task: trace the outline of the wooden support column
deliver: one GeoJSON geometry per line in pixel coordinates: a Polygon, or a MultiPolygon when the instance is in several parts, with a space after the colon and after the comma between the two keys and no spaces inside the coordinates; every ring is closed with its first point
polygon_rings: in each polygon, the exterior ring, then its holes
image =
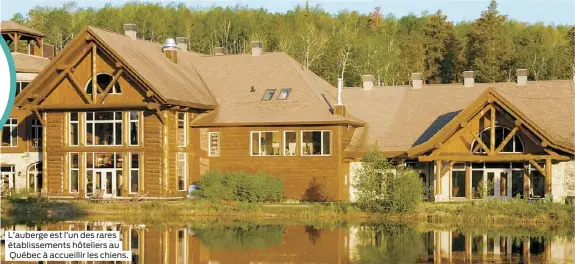
{"type": "Polygon", "coordinates": [[[465,174],[466,181],[465,190],[465,198],[467,199],[472,199],[471,192],[472,187],[471,189],[472,184],[471,177],[471,163],[466,163],[465,174]]]}
{"type": "Polygon", "coordinates": [[[524,192],[524,199],[527,200],[529,199],[530,195],[530,189],[531,191],[530,184],[530,176],[529,165],[526,163],[525,163],[523,172],[524,178],[523,176],[524,192]]]}
{"type": "Polygon", "coordinates": [[[92,44],[92,83],[92,103],[96,103],[97,98],[97,94],[99,93],[100,88],[97,81],[97,67],[96,63],[97,57],[97,47],[93,42],[92,44]]]}
{"type": "Polygon", "coordinates": [[[490,125],[491,126],[490,133],[490,146],[489,151],[491,154],[491,155],[495,154],[495,123],[496,115],[495,108],[491,108],[491,112],[490,125]]]}
{"type": "Polygon", "coordinates": [[[547,158],[545,161],[545,195],[549,197],[551,197],[552,191],[552,165],[551,158],[547,158]]]}
{"type": "Polygon", "coordinates": [[[441,160],[437,160],[435,163],[436,168],[435,183],[435,196],[437,201],[437,197],[442,193],[441,182],[441,170],[442,172],[441,165],[441,160]]]}

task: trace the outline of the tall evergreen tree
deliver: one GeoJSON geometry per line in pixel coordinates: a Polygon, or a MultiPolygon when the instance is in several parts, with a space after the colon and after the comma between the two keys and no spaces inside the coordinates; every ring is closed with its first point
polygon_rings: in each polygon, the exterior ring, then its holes
{"type": "Polygon", "coordinates": [[[476,76],[479,82],[495,82],[505,80],[506,72],[509,61],[509,45],[503,35],[503,25],[506,21],[507,17],[498,13],[496,0],[491,0],[490,4],[487,10],[483,11],[481,17],[473,23],[468,38],[469,38],[467,54],[468,62],[470,68],[476,71],[476,76]]]}
{"type": "Polygon", "coordinates": [[[427,83],[437,83],[448,82],[452,74],[454,62],[452,56],[455,52],[456,47],[452,23],[447,21],[447,17],[439,10],[434,15],[430,16],[423,31],[424,35],[423,43],[425,51],[425,72],[427,83]]]}

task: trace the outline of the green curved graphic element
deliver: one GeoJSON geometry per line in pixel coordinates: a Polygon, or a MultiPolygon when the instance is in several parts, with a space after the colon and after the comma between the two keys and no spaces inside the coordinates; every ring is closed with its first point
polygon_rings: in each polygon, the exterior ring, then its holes
{"type": "Polygon", "coordinates": [[[14,103],[16,87],[16,74],[14,62],[12,55],[8,46],[4,39],[0,37],[0,45],[3,51],[7,61],[10,74],[9,73],[10,79],[10,88],[9,97],[5,109],[4,113],[0,120],[0,127],[3,127],[10,115],[10,113],[14,103]]]}

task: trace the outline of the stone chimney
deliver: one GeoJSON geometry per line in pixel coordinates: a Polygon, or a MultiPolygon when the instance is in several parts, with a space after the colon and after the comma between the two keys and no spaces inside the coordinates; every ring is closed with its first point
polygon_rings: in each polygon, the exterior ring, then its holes
{"type": "Polygon", "coordinates": [[[177,37],[176,40],[176,44],[178,49],[185,51],[188,51],[189,39],[185,37],[177,37]]]}
{"type": "Polygon", "coordinates": [[[123,27],[124,31],[126,36],[128,36],[133,39],[136,39],[137,25],[135,24],[124,24],[123,27]]]}
{"type": "Polygon", "coordinates": [[[516,70],[517,80],[517,86],[526,86],[528,81],[528,70],[526,69],[518,69],[516,70]]]}
{"type": "Polygon", "coordinates": [[[263,51],[263,43],[260,41],[253,41],[251,42],[252,56],[260,56],[263,51]]]}
{"type": "Polygon", "coordinates": [[[172,62],[177,63],[177,46],[176,41],[172,38],[167,38],[163,46],[162,50],[166,57],[172,61],[172,62]]]}
{"type": "Polygon", "coordinates": [[[367,91],[372,90],[374,85],[374,81],[375,79],[374,75],[362,75],[363,89],[367,91]]]}
{"type": "Polygon", "coordinates": [[[463,73],[464,83],[464,87],[469,88],[474,87],[474,71],[464,71],[463,73]]]}
{"type": "Polygon", "coordinates": [[[216,56],[220,56],[225,55],[225,48],[221,47],[215,47],[214,49],[214,53],[216,56]]]}
{"type": "Polygon", "coordinates": [[[411,88],[414,89],[421,89],[423,85],[422,74],[423,73],[411,73],[411,88]]]}

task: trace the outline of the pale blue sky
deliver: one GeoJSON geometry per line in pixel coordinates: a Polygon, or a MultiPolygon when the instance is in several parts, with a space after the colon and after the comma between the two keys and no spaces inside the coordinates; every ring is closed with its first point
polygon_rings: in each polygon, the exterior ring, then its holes
{"type": "MultiPolygon", "coordinates": [[[[319,3],[327,12],[335,13],[343,9],[356,10],[367,14],[376,6],[380,6],[384,14],[391,13],[399,17],[411,13],[418,15],[425,11],[434,12],[441,8],[451,21],[457,22],[465,20],[475,20],[487,6],[490,0],[403,0],[311,0],[310,5],[314,6],[319,3]]],[[[499,9],[502,14],[506,14],[512,19],[531,23],[542,22],[549,24],[575,24],[575,0],[499,0],[499,9]]],[[[299,4],[304,5],[306,0],[217,0],[213,1],[203,0],[183,0],[174,2],[184,2],[191,6],[201,6],[208,7],[213,4],[221,6],[240,4],[255,8],[262,7],[272,12],[284,12],[299,4]]],[[[0,0],[1,18],[3,20],[11,18],[13,14],[20,12],[25,14],[35,6],[60,6],[69,0],[0,0]]],[[[77,0],[78,5],[82,7],[88,6],[95,7],[100,7],[107,3],[122,4],[130,0],[77,0]]],[[[160,2],[167,3],[175,1],[157,0],[147,0],[151,2],[160,2]]]]}

